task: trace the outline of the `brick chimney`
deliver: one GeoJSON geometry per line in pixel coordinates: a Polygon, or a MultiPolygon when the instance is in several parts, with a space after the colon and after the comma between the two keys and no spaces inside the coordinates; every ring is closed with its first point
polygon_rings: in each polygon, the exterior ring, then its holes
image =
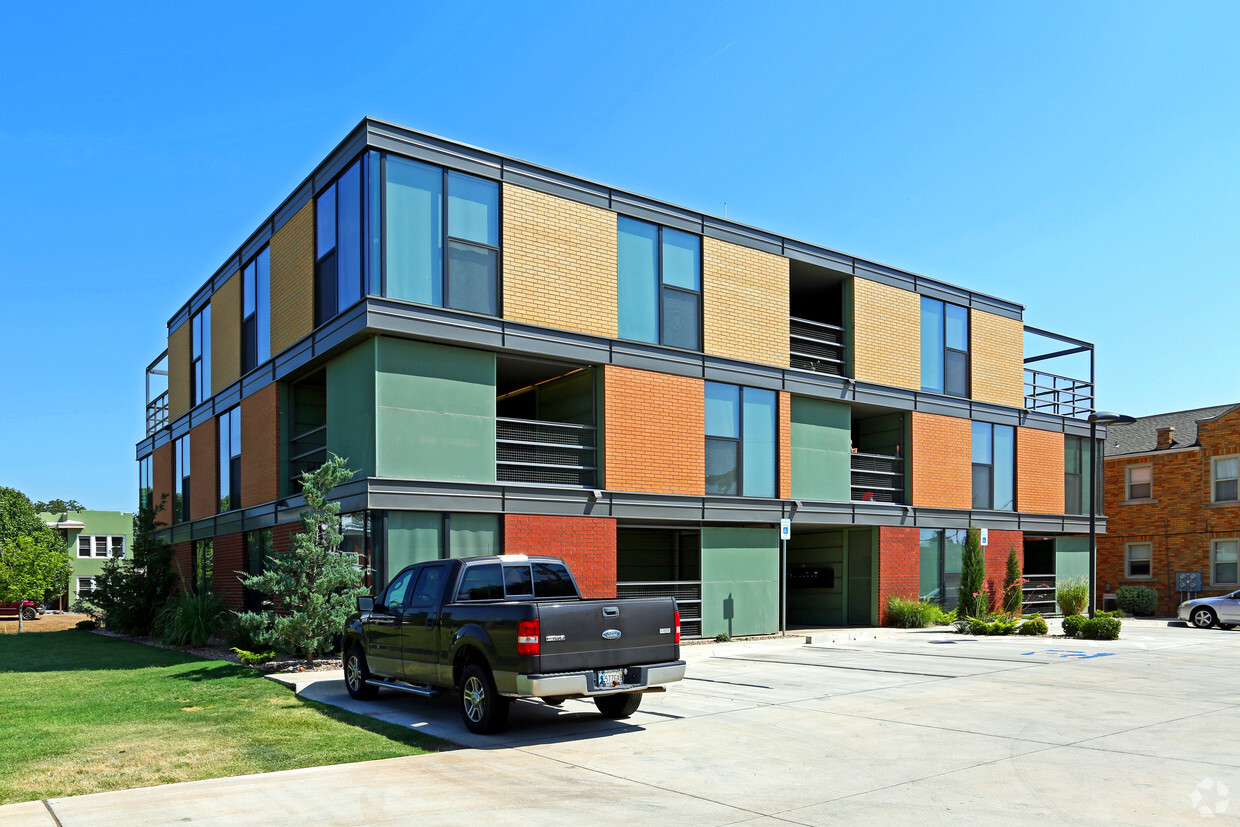
{"type": "Polygon", "coordinates": [[[1170,448],[1174,441],[1175,428],[1171,426],[1157,428],[1157,441],[1156,448],[1160,450],[1170,448]]]}

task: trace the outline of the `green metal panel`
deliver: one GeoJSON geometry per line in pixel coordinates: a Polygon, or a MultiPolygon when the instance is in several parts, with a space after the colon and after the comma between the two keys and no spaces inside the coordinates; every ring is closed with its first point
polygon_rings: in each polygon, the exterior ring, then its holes
{"type": "Polygon", "coordinates": [[[388,513],[386,542],[387,568],[386,575],[388,580],[405,567],[414,563],[440,559],[442,546],[443,516],[441,512],[413,512],[393,511],[388,513]]]}
{"type": "Polygon", "coordinates": [[[771,633],[778,630],[779,584],[779,533],[776,527],[745,528],[703,527],[701,531],[702,556],[702,633],[704,637],[713,637],[720,633],[738,635],[771,633]]]}
{"type": "Polygon", "coordinates": [[[1089,547],[1088,537],[1077,537],[1065,536],[1055,538],[1055,561],[1056,565],[1055,576],[1057,583],[1069,578],[1081,578],[1087,581],[1089,577],[1088,551],[1089,547]]]}
{"type": "Polygon", "coordinates": [[[490,514],[451,513],[449,517],[450,534],[448,547],[451,558],[501,554],[499,515],[490,514]]]}
{"type": "Polygon", "coordinates": [[[844,531],[828,531],[805,534],[793,534],[788,543],[788,565],[789,577],[787,621],[789,625],[832,626],[843,625],[845,617],[845,574],[844,531]],[[793,588],[797,572],[804,569],[831,569],[834,575],[833,587],[793,588]]]}
{"type": "Polygon", "coordinates": [[[327,416],[327,451],[347,459],[349,468],[355,471],[355,478],[376,476],[376,438],[375,415],[376,398],[375,377],[376,339],[373,338],[328,361],[326,378],[327,416]]]}
{"type": "Polygon", "coordinates": [[[474,482],[495,482],[495,354],[487,352],[387,337],[377,339],[376,386],[377,424],[377,475],[385,477],[474,482]]]}
{"type": "Polygon", "coordinates": [[[846,404],[797,396],[793,396],[791,402],[791,490],[793,498],[838,501],[849,501],[851,497],[851,418],[850,407],[846,404]]]}
{"type": "Polygon", "coordinates": [[[847,605],[846,622],[850,625],[877,625],[877,609],[874,597],[874,584],[877,578],[874,569],[878,558],[873,552],[873,530],[849,530],[847,538],[847,605]]]}

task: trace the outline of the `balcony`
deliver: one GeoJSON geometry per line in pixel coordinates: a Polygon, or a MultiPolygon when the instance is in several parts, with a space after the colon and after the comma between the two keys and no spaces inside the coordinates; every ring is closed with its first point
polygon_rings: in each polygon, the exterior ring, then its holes
{"type": "Polygon", "coordinates": [[[146,436],[151,436],[157,431],[169,425],[169,396],[167,388],[167,359],[168,351],[166,350],[147,367],[145,375],[146,399],[146,436]],[[155,388],[151,387],[154,381],[155,388]]]}
{"type": "Polygon", "coordinates": [[[1049,342],[1071,345],[1066,348],[1040,353],[1024,358],[1024,389],[1025,407],[1028,411],[1076,419],[1085,419],[1094,409],[1094,349],[1091,343],[1025,326],[1025,352],[1044,350],[1049,342]],[[1030,363],[1051,362],[1058,373],[1030,368],[1030,363]],[[1078,376],[1067,375],[1069,370],[1078,376]],[[1079,378],[1086,373],[1089,379],[1079,378]]]}
{"type": "Polygon", "coordinates": [[[596,430],[594,426],[557,422],[509,418],[496,418],[497,481],[592,488],[596,487],[596,430]]]}
{"type": "Polygon", "coordinates": [[[840,326],[790,316],[790,363],[792,367],[837,376],[845,376],[846,358],[845,329],[840,326]]]}
{"type": "Polygon", "coordinates": [[[851,499],[855,502],[872,502],[896,504],[904,504],[904,458],[880,454],[853,453],[851,461],[851,499]]]}

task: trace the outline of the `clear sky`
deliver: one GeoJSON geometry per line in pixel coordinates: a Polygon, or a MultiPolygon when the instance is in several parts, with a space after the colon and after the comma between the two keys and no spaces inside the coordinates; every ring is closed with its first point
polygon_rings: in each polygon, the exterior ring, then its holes
{"type": "Polygon", "coordinates": [[[166,347],[166,321],[365,114],[679,204],[729,218],[1022,303],[1026,323],[1096,343],[1100,407],[1140,415],[1240,401],[1237,347],[1240,304],[1240,2],[943,2],[457,3],[224,3],[76,4],[7,2],[0,34],[0,250],[0,481],[37,499],[76,498],[90,508],[132,510],[137,497],[134,446],[143,434],[144,367],[166,347]]]}

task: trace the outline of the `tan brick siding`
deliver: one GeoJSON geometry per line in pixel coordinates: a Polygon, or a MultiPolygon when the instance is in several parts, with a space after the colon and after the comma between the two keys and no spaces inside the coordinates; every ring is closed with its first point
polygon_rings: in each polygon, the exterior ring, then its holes
{"type": "Polygon", "coordinates": [[[190,430],[190,518],[194,520],[215,515],[218,511],[219,498],[218,489],[217,445],[217,418],[212,418],[190,430]]]}
{"type": "Polygon", "coordinates": [[[854,379],[916,390],[921,389],[920,346],[920,296],[913,292],[860,278],[853,278],[853,353],[854,379]]]}
{"type": "Polygon", "coordinates": [[[168,376],[169,414],[170,422],[189,412],[191,404],[191,372],[190,368],[192,340],[191,336],[192,322],[187,321],[171,333],[168,340],[168,376]]]}
{"type": "Polygon", "coordinates": [[[791,393],[782,390],[778,395],[778,497],[785,499],[791,499],[791,489],[791,393]]]}
{"type": "Polygon", "coordinates": [[[782,257],[707,237],[703,239],[703,321],[704,349],[706,353],[740,360],[784,367],[789,366],[789,260],[782,257]]]}
{"type": "Polygon", "coordinates": [[[278,354],[312,332],[314,321],[314,202],[310,201],[272,236],[270,247],[271,342],[272,355],[278,354]]]}
{"type": "Polygon", "coordinates": [[[277,500],[279,493],[279,384],[272,383],[242,400],[241,405],[241,435],[242,459],[241,506],[247,507],[277,500]]]}
{"type": "Polygon", "coordinates": [[[218,393],[240,377],[241,273],[236,273],[225,282],[211,297],[211,347],[212,393],[218,393]]]}
{"type": "Polygon", "coordinates": [[[1054,514],[1062,514],[1065,506],[1065,486],[1064,435],[1060,433],[1021,427],[1016,429],[1016,510],[1023,512],[1054,514]]]}
{"type": "Polygon", "coordinates": [[[704,385],[702,380],[608,365],[604,367],[605,481],[607,489],[701,496],[704,492],[704,385]]]}
{"type": "Polygon", "coordinates": [[[970,509],[972,504],[972,427],[971,420],[912,411],[911,485],[912,489],[912,505],[922,507],[970,509]]]}
{"type": "Polygon", "coordinates": [[[613,212],[505,183],[503,193],[503,318],[537,325],[614,338],[618,333],[617,286],[617,220],[613,212]]]}
{"type": "Polygon", "coordinates": [[[970,374],[972,398],[982,401],[1019,408],[1024,408],[1023,321],[972,309],[970,313],[970,374]]]}

